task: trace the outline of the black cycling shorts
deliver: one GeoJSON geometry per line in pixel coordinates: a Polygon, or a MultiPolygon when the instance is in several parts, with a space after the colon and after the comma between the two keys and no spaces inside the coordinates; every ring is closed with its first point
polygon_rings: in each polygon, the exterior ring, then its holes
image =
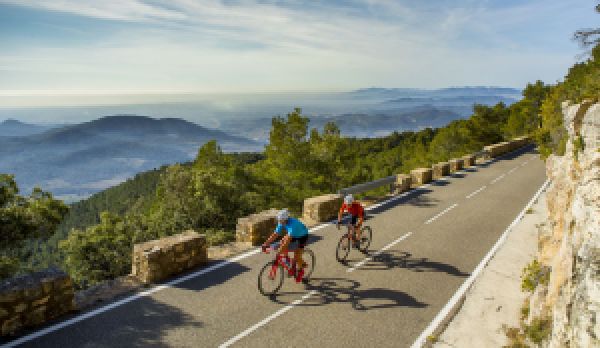
{"type": "Polygon", "coordinates": [[[351,218],[351,223],[353,226],[357,226],[358,221],[359,217],[359,216],[356,215],[352,215],[351,218]]]}
{"type": "Polygon", "coordinates": [[[298,243],[298,248],[304,248],[307,243],[308,237],[308,233],[307,235],[300,237],[292,237],[290,244],[296,242],[298,243]]]}

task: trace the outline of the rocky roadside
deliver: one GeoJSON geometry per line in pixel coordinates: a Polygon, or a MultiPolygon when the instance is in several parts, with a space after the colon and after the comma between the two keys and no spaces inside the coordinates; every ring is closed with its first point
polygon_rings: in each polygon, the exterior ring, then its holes
{"type": "Polygon", "coordinates": [[[521,292],[521,271],[535,256],[537,252],[537,245],[538,231],[547,221],[546,203],[546,194],[542,193],[520,222],[509,233],[505,242],[494,256],[466,294],[465,300],[461,308],[447,326],[442,334],[433,339],[437,341],[433,346],[438,348],[459,347],[501,347],[508,344],[504,326],[512,327],[519,326],[519,316],[520,309],[528,294],[521,292]]]}

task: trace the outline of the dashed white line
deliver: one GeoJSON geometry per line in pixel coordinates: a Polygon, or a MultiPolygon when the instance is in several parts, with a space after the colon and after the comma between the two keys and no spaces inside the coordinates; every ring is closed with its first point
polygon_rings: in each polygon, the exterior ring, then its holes
{"type": "Polygon", "coordinates": [[[469,199],[485,189],[487,186],[485,185],[483,186],[470,194],[465,197],[468,199],[469,199]]]}
{"type": "Polygon", "coordinates": [[[299,304],[303,302],[310,297],[317,293],[317,290],[312,290],[301,298],[282,308],[261,321],[245,330],[239,334],[235,336],[219,346],[219,348],[224,348],[228,347],[232,345],[243,338],[247,336],[261,327],[280,316],[294,307],[299,304]]]}
{"type": "Polygon", "coordinates": [[[456,203],[451,206],[447,208],[443,211],[426,221],[425,224],[429,224],[434,221],[454,208],[459,204],[456,203]]]}
{"type": "Polygon", "coordinates": [[[496,243],[485,256],[467,279],[459,288],[449,301],[436,316],[432,321],[411,346],[411,348],[419,348],[425,345],[428,337],[433,334],[439,326],[446,318],[450,312],[457,304],[467,291],[481,272],[485,266],[504,242],[512,229],[524,215],[526,211],[534,202],[548,185],[550,180],[546,180],[529,202],[506,229],[496,243]]]}
{"type": "Polygon", "coordinates": [[[505,177],[506,174],[503,174],[499,176],[490,182],[492,183],[490,184],[494,184],[505,177]]]}
{"type": "Polygon", "coordinates": [[[372,255],[359,262],[352,267],[347,270],[348,274],[352,272],[358,268],[369,262],[375,257],[379,255],[383,252],[387,250],[400,242],[408,237],[412,234],[412,232],[408,232],[408,233],[397,239],[384,247],[372,255]]]}

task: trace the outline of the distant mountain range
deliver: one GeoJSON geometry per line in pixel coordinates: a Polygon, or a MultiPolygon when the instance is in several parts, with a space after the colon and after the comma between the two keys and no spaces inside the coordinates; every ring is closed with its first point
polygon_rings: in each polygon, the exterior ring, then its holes
{"type": "MultiPolygon", "coordinates": [[[[356,137],[374,137],[387,135],[395,131],[416,130],[428,127],[440,127],[462,116],[456,112],[437,108],[431,105],[421,105],[410,108],[396,110],[372,111],[349,113],[333,116],[316,116],[310,118],[309,128],[322,129],[327,122],[335,122],[340,128],[342,135],[356,137]]],[[[267,118],[232,120],[224,120],[220,128],[260,141],[268,141],[271,122],[271,117],[267,118]]]]}
{"type": "Polygon", "coordinates": [[[56,128],[25,136],[0,136],[0,172],[15,174],[17,181],[24,191],[30,190],[33,186],[38,185],[66,199],[84,197],[90,194],[114,185],[139,172],[159,167],[164,164],[187,161],[194,158],[199,147],[206,142],[213,139],[217,140],[225,151],[260,151],[262,147],[260,143],[238,136],[233,136],[221,131],[208,129],[187,121],[175,118],[155,119],[149,117],[130,115],[106,116],[90,122],[56,128]]]}
{"type": "Polygon", "coordinates": [[[192,160],[200,146],[209,140],[216,139],[224,150],[229,152],[260,151],[268,140],[272,117],[290,112],[294,106],[302,106],[305,113],[311,118],[310,127],[321,129],[326,122],[332,121],[338,124],[344,136],[365,137],[383,136],[392,132],[443,126],[454,120],[471,116],[474,103],[491,105],[501,102],[512,104],[521,98],[521,90],[499,87],[454,87],[434,90],[399,88],[366,88],[348,92],[332,93],[255,95],[216,98],[208,101],[172,104],[116,105],[95,108],[37,109],[10,110],[0,109],[0,116],[15,118],[53,120],[78,119],[84,114],[118,114],[83,123],[68,125],[35,125],[11,119],[0,122],[0,172],[16,174],[17,181],[25,193],[36,184],[68,200],[84,197],[116,184],[137,173],[173,163],[192,160]],[[202,123],[212,128],[207,128],[180,118],[152,118],[138,115],[147,112],[156,117],[175,113],[180,117],[202,123]]]}
{"type": "MultiPolygon", "coordinates": [[[[469,117],[472,113],[474,104],[494,105],[500,102],[509,105],[521,99],[521,90],[501,87],[452,87],[432,90],[404,88],[367,88],[343,93],[328,95],[327,100],[319,100],[321,107],[304,108],[311,117],[310,127],[320,128],[328,121],[336,121],[344,136],[369,137],[386,135],[394,131],[415,130],[427,127],[439,127],[457,119],[469,117]],[[345,110],[340,113],[335,110],[345,110]]],[[[219,129],[263,142],[267,141],[270,127],[271,115],[264,117],[220,120],[219,129]]]]}
{"type": "Polygon", "coordinates": [[[0,136],[26,136],[41,133],[54,127],[52,126],[45,126],[32,124],[21,122],[17,120],[12,119],[8,119],[0,122],[0,136]]]}
{"type": "Polygon", "coordinates": [[[376,87],[359,89],[348,93],[357,97],[374,98],[390,98],[406,96],[417,97],[457,97],[461,96],[465,97],[488,96],[502,96],[514,98],[520,98],[521,90],[512,88],[502,87],[476,86],[470,86],[466,87],[453,87],[437,89],[394,88],[380,88],[376,87]]]}

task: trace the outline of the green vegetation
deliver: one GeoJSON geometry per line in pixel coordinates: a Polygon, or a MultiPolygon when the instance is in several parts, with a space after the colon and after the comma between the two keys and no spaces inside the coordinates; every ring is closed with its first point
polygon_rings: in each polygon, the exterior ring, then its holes
{"type": "Polygon", "coordinates": [[[536,142],[540,145],[540,151],[543,157],[546,157],[552,153],[563,155],[565,151],[565,147],[567,140],[567,134],[562,123],[562,117],[561,102],[568,101],[572,104],[586,101],[591,102],[597,101],[600,95],[600,44],[592,49],[590,58],[584,62],[575,64],[569,71],[564,81],[553,87],[544,101],[541,106],[541,112],[542,126],[535,133],[536,142]]]}
{"type": "Polygon", "coordinates": [[[532,292],[536,289],[539,284],[547,285],[549,280],[550,272],[549,268],[542,265],[535,259],[530,263],[522,270],[521,279],[521,288],[523,291],[532,292]]]}
{"type": "MultiPolygon", "coordinates": [[[[172,165],[141,174],[117,187],[106,190],[72,206],[71,212],[47,242],[25,231],[20,239],[25,247],[6,244],[13,259],[27,260],[21,269],[38,269],[54,264],[66,269],[82,287],[129,272],[132,244],[193,229],[206,233],[209,243],[218,244],[233,240],[236,221],[240,217],[272,207],[286,207],[296,214],[300,213],[303,200],[308,197],[336,191],[341,188],[399,173],[477,151],[486,145],[522,135],[534,135],[543,156],[565,153],[566,133],[562,121],[561,103],[568,100],[572,103],[597,100],[600,83],[600,45],[592,50],[589,59],[572,67],[563,82],[550,86],[539,81],[527,85],[523,92],[523,99],[509,107],[502,103],[493,106],[475,105],[470,119],[453,121],[443,128],[395,133],[385,137],[372,139],[343,138],[336,124],[328,122],[322,130],[309,129],[309,119],[297,108],[286,116],[273,117],[269,141],[263,154],[224,154],[216,142],[212,140],[201,147],[193,163],[172,165]]],[[[532,265],[524,271],[523,288],[528,291],[547,279],[540,275],[539,265],[532,265]]],[[[50,236],[64,214],[58,214],[42,233],[43,237],[50,236]]],[[[36,195],[50,202],[51,198],[38,191],[36,195]]],[[[15,263],[4,262],[14,273],[15,263]]]]}
{"type": "Polygon", "coordinates": [[[21,268],[19,255],[19,251],[27,240],[45,238],[51,235],[68,211],[68,207],[60,201],[53,199],[52,195],[36,187],[28,197],[19,195],[19,189],[12,175],[0,174],[0,279],[12,276],[21,268]]]}
{"type": "Polygon", "coordinates": [[[538,317],[532,317],[528,324],[528,318],[530,313],[529,300],[526,299],[520,311],[521,313],[519,323],[519,327],[502,327],[509,343],[503,347],[506,348],[524,348],[531,347],[533,342],[534,346],[539,346],[543,341],[548,338],[552,331],[552,320],[550,316],[546,314],[538,317]]]}
{"type": "MultiPolygon", "coordinates": [[[[133,244],[178,233],[188,229],[206,232],[209,243],[217,244],[233,240],[237,218],[272,207],[286,207],[299,215],[304,198],[336,191],[340,188],[402,172],[479,150],[482,146],[506,139],[507,122],[510,118],[512,108],[500,103],[492,107],[476,105],[471,119],[455,121],[440,129],[426,129],[416,132],[394,133],[386,137],[371,139],[343,138],[334,122],[327,124],[322,131],[309,130],[309,119],[303,115],[300,109],[295,109],[285,117],[273,117],[270,138],[263,157],[252,161],[239,160],[238,156],[223,153],[215,141],[208,142],[199,149],[196,159],[191,164],[170,166],[161,170],[153,194],[141,194],[133,203],[128,203],[124,211],[108,210],[101,215],[100,223],[82,228],[76,227],[60,245],[60,250],[65,256],[63,265],[80,286],[86,286],[127,273],[131,265],[131,252],[133,244]]],[[[526,134],[526,121],[511,126],[511,135],[526,134]]]]}

